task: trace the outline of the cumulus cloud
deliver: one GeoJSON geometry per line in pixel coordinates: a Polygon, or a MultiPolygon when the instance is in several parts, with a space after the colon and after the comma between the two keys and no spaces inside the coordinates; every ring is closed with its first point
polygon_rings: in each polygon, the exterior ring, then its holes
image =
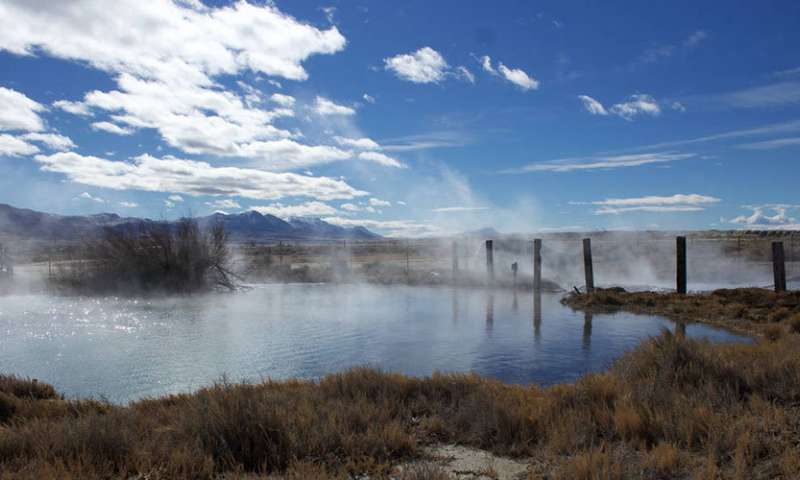
{"type": "Polygon", "coordinates": [[[539,82],[523,70],[518,68],[509,68],[500,61],[497,68],[493,67],[491,58],[486,54],[478,59],[484,71],[492,75],[501,77],[510,82],[516,85],[525,91],[538,89],[539,82]]]}
{"type": "Polygon", "coordinates": [[[518,68],[511,68],[507,67],[502,63],[500,63],[498,69],[501,75],[507,80],[524,90],[538,89],[539,83],[536,79],[530,76],[524,71],[518,68]]]}
{"type": "Polygon", "coordinates": [[[406,168],[406,165],[394,158],[382,153],[373,151],[366,151],[358,153],[358,158],[364,160],[374,162],[385,166],[399,168],[406,168]]]}
{"type": "MultiPolygon", "coordinates": [[[[245,89],[245,102],[237,92],[230,91],[216,78],[248,71],[295,80],[305,80],[308,75],[302,64],[312,55],[333,54],[345,48],[346,40],[335,27],[322,29],[303,23],[284,13],[271,3],[257,4],[241,1],[223,7],[207,7],[198,2],[142,2],[135,0],[120,0],[112,10],[104,0],[86,0],[79,2],[58,2],[43,9],[39,4],[21,1],[5,2],[0,8],[5,27],[0,31],[0,49],[19,55],[45,55],[84,63],[112,75],[117,84],[116,90],[87,92],[82,101],[59,100],[53,106],[78,115],[91,115],[93,110],[103,110],[111,115],[110,121],[122,130],[154,128],[169,145],[191,154],[235,155],[248,151],[247,145],[254,142],[292,137],[291,133],[271,125],[275,119],[293,114],[286,97],[277,97],[284,103],[272,111],[253,106],[249,100],[256,100],[253,88],[245,89]],[[120,11],[125,12],[125,22],[118,21],[120,11]]],[[[31,120],[25,128],[43,128],[31,120]]]]}
{"type": "Polygon", "coordinates": [[[49,133],[31,132],[21,136],[21,138],[25,140],[39,143],[44,145],[53,150],[66,151],[75,147],[75,145],[69,137],[54,133],[49,133]]]}
{"type": "Polygon", "coordinates": [[[393,72],[400,78],[415,83],[436,83],[445,79],[449,67],[443,56],[438,52],[432,48],[426,46],[412,53],[406,54],[402,54],[384,59],[384,63],[385,69],[393,72]]]}
{"type": "Polygon", "coordinates": [[[362,97],[367,103],[374,104],[376,103],[376,99],[372,96],[366,93],[365,92],[362,96],[362,97]]]}
{"type": "Polygon", "coordinates": [[[280,140],[252,142],[236,149],[233,153],[240,156],[256,159],[259,165],[273,169],[291,169],[302,168],[352,158],[352,152],[325,145],[307,145],[288,139],[280,139],[280,140]]]}
{"type": "Polygon", "coordinates": [[[497,76],[497,72],[492,65],[492,61],[490,57],[487,55],[483,55],[479,60],[480,63],[484,71],[497,76]]]}
{"type": "Polygon", "coordinates": [[[270,100],[275,103],[283,107],[290,108],[294,106],[296,100],[293,96],[277,93],[275,93],[270,96],[270,100]]]}
{"type": "Polygon", "coordinates": [[[377,150],[381,148],[379,144],[373,140],[369,138],[361,137],[363,138],[352,138],[337,136],[335,136],[334,139],[338,144],[347,147],[365,150],[377,150]]]}
{"type": "Polygon", "coordinates": [[[329,99],[319,96],[317,96],[315,102],[314,111],[320,115],[354,115],[355,111],[353,108],[337,104],[329,99]]]}
{"type": "Polygon", "coordinates": [[[58,100],[58,101],[53,102],[53,106],[60,109],[72,114],[80,116],[91,116],[92,112],[87,104],[81,101],[58,100]]]}
{"type": "Polygon", "coordinates": [[[168,197],[168,200],[179,203],[184,201],[183,197],[179,196],[181,195],[173,194],[168,197]]]}
{"type": "Polygon", "coordinates": [[[611,156],[606,155],[598,156],[565,158],[536,163],[532,163],[521,168],[506,170],[500,173],[548,172],[567,172],[587,170],[600,170],[642,166],[643,165],[665,163],[697,157],[696,153],[661,152],[619,155],[611,156]]]}
{"type": "Polygon", "coordinates": [[[133,133],[133,129],[122,127],[113,123],[105,121],[95,122],[91,124],[92,130],[99,130],[118,135],[129,135],[133,133]]]}
{"type": "Polygon", "coordinates": [[[139,203],[126,201],[122,201],[118,203],[121,207],[128,208],[136,208],[140,205],[138,204],[139,203]]]}
{"type": "Polygon", "coordinates": [[[593,98],[586,95],[580,95],[577,97],[581,100],[586,111],[594,115],[608,115],[608,112],[600,102],[593,98]]]}
{"type": "Polygon", "coordinates": [[[215,167],[205,162],[181,159],[170,157],[158,158],[148,155],[142,155],[133,159],[132,163],[108,160],[92,156],[86,156],[73,152],[63,152],[50,155],[38,155],[34,157],[44,171],[62,173],[72,182],[118,190],[134,190],[177,193],[191,195],[237,196],[262,200],[275,200],[287,197],[307,197],[324,200],[350,199],[369,194],[352,187],[343,181],[324,177],[312,177],[291,173],[280,173],[237,167],[215,167]]]}
{"type": "Polygon", "coordinates": [[[87,200],[97,203],[107,203],[105,202],[107,201],[100,197],[94,196],[87,192],[83,192],[77,196],[76,199],[87,200]]]}
{"type": "MultiPolygon", "coordinates": [[[[17,91],[4,87],[0,87],[0,130],[5,130],[40,131],[44,129],[44,122],[38,114],[46,109],[44,106],[17,91]]],[[[8,22],[8,18],[4,18],[4,24],[8,22]]]]}
{"type": "Polygon", "coordinates": [[[0,134],[0,156],[8,156],[12,157],[30,155],[39,152],[39,150],[36,146],[24,141],[17,137],[6,134],[0,134]]]}
{"type": "Polygon", "coordinates": [[[370,206],[377,207],[389,207],[391,206],[391,202],[383,200],[376,198],[372,197],[374,198],[370,198],[368,202],[370,206]]]}
{"type": "Polygon", "coordinates": [[[613,113],[627,120],[632,120],[635,116],[645,114],[653,116],[658,116],[661,112],[659,104],[651,95],[643,94],[634,94],[625,102],[618,103],[612,106],[610,110],[613,113]]]}
{"type": "Polygon", "coordinates": [[[268,205],[251,207],[250,209],[258,212],[262,214],[270,214],[284,219],[292,217],[319,217],[329,215],[335,215],[338,211],[333,207],[320,201],[311,201],[309,202],[292,205],[285,205],[281,203],[275,203],[268,205]]]}
{"type": "Polygon", "coordinates": [[[749,205],[743,207],[751,210],[751,214],[738,216],[730,220],[729,223],[743,226],[754,229],[800,229],[797,219],[788,214],[789,210],[799,208],[795,205],[779,204],[767,204],[765,205],[749,205]]]}
{"type": "MultiPolygon", "coordinates": [[[[645,94],[633,94],[626,101],[615,104],[608,109],[605,108],[601,102],[587,95],[579,95],[578,97],[581,101],[585,110],[591,114],[596,115],[604,115],[613,114],[630,121],[635,117],[639,115],[659,116],[661,112],[661,108],[659,104],[653,96],[645,94]]],[[[686,110],[679,102],[674,102],[671,107],[673,110],[682,111],[686,110]]]]}

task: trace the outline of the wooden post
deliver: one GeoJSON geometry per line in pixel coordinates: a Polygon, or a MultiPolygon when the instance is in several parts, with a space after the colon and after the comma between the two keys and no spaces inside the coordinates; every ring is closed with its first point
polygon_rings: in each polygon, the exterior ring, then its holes
{"type": "Polygon", "coordinates": [[[685,294],[687,291],[687,267],[686,244],[686,236],[678,236],[676,241],[677,253],[676,280],[676,289],[678,294],[685,294]]]}
{"type": "Polygon", "coordinates": [[[452,268],[454,281],[456,279],[459,267],[458,248],[458,244],[455,240],[452,243],[452,268]]]}
{"type": "Polygon", "coordinates": [[[516,289],[517,282],[518,266],[518,262],[513,262],[511,266],[513,279],[513,284],[515,291],[516,289]]]}
{"type": "Polygon", "coordinates": [[[489,282],[494,282],[495,275],[494,274],[493,248],[493,240],[486,240],[485,244],[486,254],[487,276],[489,282]]]}
{"type": "Polygon", "coordinates": [[[592,293],[594,289],[593,267],[592,262],[591,241],[588,237],[583,240],[583,247],[584,267],[585,271],[586,293],[592,293]]]}
{"type": "Polygon", "coordinates": [[[772,255],[774,279],[774,287],[776,292],[782,292],[786,291],[786,284],[785,261],[783,242],[772,242],[772,255]]]}
{"type": "Polygon", "coordinates": [[[541,255],[542,239],[535,239],[533,242],[533,271],[534,281],[533,286],[535,292],[541,292],[541,255]]]}

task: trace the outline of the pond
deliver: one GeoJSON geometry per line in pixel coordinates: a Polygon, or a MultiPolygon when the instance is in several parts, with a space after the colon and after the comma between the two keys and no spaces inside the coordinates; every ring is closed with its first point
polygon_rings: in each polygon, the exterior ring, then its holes
{"type": "MultiPolygon", "coordinates": [[[[67,396],[103,398],[122,403],[141,398],[194,390],[227,376],[230,380],[313,378],[355,366],[367,365],[420,377],[436,371],[473,372],[507,382],[549,384],[571,381],[585,373],[602,370],[643,339],[676,326],[664,318],[623,313],[587,315],[560,305],[560,294],[543,294],[537,309],[531,293],[466,289],[391,286],[298,284],[264,284],[236,294],[216,294],[148,299],[67,297],[38,294],[19,294],[0,297],[0,372],[32,377],[50,383],[67,396]]],[[[747,341],[743,337],[701,325],[688,325],[686,335],[718,341],[747,341]]]]}

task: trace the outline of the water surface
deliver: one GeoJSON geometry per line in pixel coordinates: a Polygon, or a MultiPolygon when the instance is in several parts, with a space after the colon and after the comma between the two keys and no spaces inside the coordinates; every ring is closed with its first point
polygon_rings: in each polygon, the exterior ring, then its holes
{"type": "MultiPolygon", "coordinates": [[[[422,377],[436,371],[474,372],[508,382],[549,384],[570,381],[587,372],[602,370],[645,337],[659,334],[662,329],[675,329],[674,323],[663,318],[622,313],[586,315],[560,305],[558,294],[542,294],[540,308],[534,308],[534,295],[504,291],[393,286],[280,284],[260,285],[241,293],[147,299],[62,297],[39,294],[0,296],[0,372],[29,376],[51,383],[69,397],[103,397],[116,402],[196,389],[227,375],[231,380],[313,378],[362,364],[422,377]]],[[[744,338],[702,325],[689,325],[686,330],[688,336],[709,338],[714,341],[740,341],[744,338]]]]}

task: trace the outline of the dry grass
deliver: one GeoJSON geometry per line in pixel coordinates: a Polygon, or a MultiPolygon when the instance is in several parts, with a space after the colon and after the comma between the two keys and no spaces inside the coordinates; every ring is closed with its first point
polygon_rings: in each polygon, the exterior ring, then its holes
{"type": "Polygon", "coordinates": [[[681,295],[673,293],[627,292],[619,287],[610,289],[596,289],[592,294],[578,294],[572,293],[563,299],[562,303],[577,309],[607,312],[621,310],[637,313],[660,315],[682,322],[698,322],[719,326],[742,333],[776,338],[785,333],[800,333],[800,292],[796,291],[779,293],[769,290],[756,288],[722,289],[707,293],[681,295]]]}

